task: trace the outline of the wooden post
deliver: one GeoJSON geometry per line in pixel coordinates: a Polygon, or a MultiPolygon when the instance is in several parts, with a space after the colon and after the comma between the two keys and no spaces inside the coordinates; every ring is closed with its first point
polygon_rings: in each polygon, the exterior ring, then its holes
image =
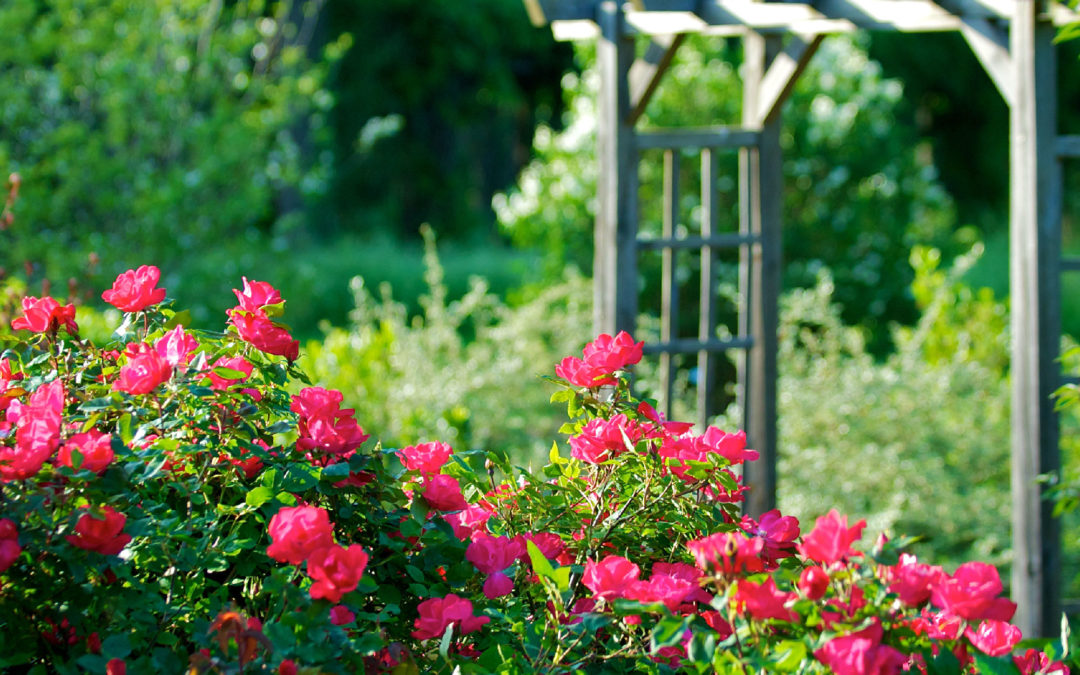
{"type": "Polygon", "coordinates": [[[612,335],[621,330],[634,332],[637,309],[637,276],[636,253],[638,176],[634,131],[629,121],[630,103],[629,72],[634,59],[634,40],[625,29],[625,16],[618,2],[607,0],[598,4],[596,20],[601,32],[597,45],[597,59],[601,80],[599,97],[598,142],[599,170],[594,262],[594,333],[608,333],[612,335]]]}
{"type": "Polygon", "coordinates": [[[741,249],[740,262],[740,286],[744,294],[745,308],[740,312],[739,333],[752,336],[753,343],[741,360],[740,373],[744,421],[749,445],[760,453],[760,459],[745,465],[744,480],[751,488],[746,505],[747,512],[756,517],[776,506],[776,421],[778,304],[781,280],[781,234],[782,176],[779,115],[774,115],[766,124],[759,116],[762,79],[768,66],[782,49],[781,38],[749,32],[744,39],[744,76],[743,121],[745,127],[762,128],[757,148],[747,148],[740,151],[740,227],[742,233],[760,236],[758,241],[741,249]]]}
{"type": "MultiPolygon", "coordinates": [[[[700,257],[699,341],[702,345],[715,340],[718,320],[718,263],[717,248],[708,244],[701,246],[700,257]]],[[[703,241],[708,241],[718,233],[719,216],[717,195],[718,163],[715,149],[707,147],[701,150],[701,236],[703,241]]],[[[714,351],[702,349],[698,353],[697,380],[697,422],[700,432],[704,432],[710,420],[717,412],[717,395],[718,371],[720,355],[714,351]]]]}
{"type": "Polygon", "coordinates": [[[1044,490],[1035,482],[1038,474],[1059,469],[1058,424],[1051,397],[1058,384],[1058,358],[1060,334],[1060,297],[1059,264],[1061,201],[1060,169],[1055,156],[1056,122],[1054,27],[1040,16],[1042,1],[1017,0],[1010,30],[1010,49],[1014,65],[1013,102],[1010,108],[1010,286],[1011,320],[1013,550],[1012,596],[1019,606],[1015,622],[1027,637],[1054,636],[1060,619],[1060,536],[1058,523],[1052,516],[1052,504],[1044,500],[1044,490]]]}

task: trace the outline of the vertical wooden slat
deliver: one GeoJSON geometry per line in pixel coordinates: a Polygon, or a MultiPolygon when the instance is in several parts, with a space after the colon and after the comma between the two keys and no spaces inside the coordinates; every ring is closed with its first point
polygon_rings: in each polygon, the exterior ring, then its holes
{"type": "Polygon", "coordinates": [[[1056,634],[1059,619],[1061,586],[1059,526],[1036,475],[1059,469],[1058,422],[1050,398],[1057,385],[1057,363],[1060,335],[1060,297],[1059,260],[1061,204],[1060,168],[1055,157],[1056,119],[1054,27],[1038,17],[1043,3],[1026,0],[1016,2],[1010,33],[1010,49],[1015,70],[1013,85],[1014,100],[1010,110],[1010,290],[1011,322],[1013,551],[1012,595],[1019,606],[1015,621],[1026,637],[1049,637],[1056,634]]]}
{"type": "MultiPolygon", "coordinates": [[[[714,337],[717,324],[717,314],[716,299],[718,288],[716,263],[718,258],[713,246],[706,245],[701,248],[700,261],[700,301],[698,337],[703,343],[714,337]]],[[[718,163],[715,152],[705,147],[701,153],[701,236],[706,239],[717,231],[718,216],[716,184],[718,163]]],[[[699,350],[698,357],[697,408],[699,428],[704,430],[712,416],[716,414],[716,389],[718,355],[706,350],[699,350]]]]}
{"type": "Polygon", "coordinates": [[[739,369],[741,402],[749,444],[759,452],[760,458],[744,467],[744,481],[751,487],[745,509],[756,517],[776,506],[777,429],[776,424],[778,302],[781,282],[780,268],[782,185],[781,153],[779,139],[779,115],[773,115],[766,124],[760,117],[759,99],[762,94],[762,79],[767,67],[782,50],[781,37],[747,33],[744,39],[744,76],[743,125],[753,127],[762,126],[758,147],[740,151],[740,230],[745,234],[759,235],[759,242],[740,248],[740,288],[743,304],[740,310],[740,333],[748,335],[753,339],[752,347],[742,355],[739,369]]]}
{"type": "MultiPolygon", "coordinates": [[[[677,252],[669,246],[662,248],[662,295],[661,318],[661,341],[666,344],[678,337],[678,286],[676,274],[677,252]]],[[[679,156],[674,150],[666,150],[664,154],[663,195],[664,205],[662,235],[666,240],[671,240],[674,236],[679,217],[679,156]]],[[[669,352],[663,352],[660,357],[661,390],[664,397],[662,407],[667,419],[673,419],[674,382],[676,373],[674,356],[669,352]]]]}
{"type": "Polygon", "coordinates": [[[634,57],[633,37],[626,31],[624,15],[618,3],[606,0],[597,6],[597,22],[602,32],[597,44],[597,62],[601,78],[599,97],[598,149],[599,171],[594,260],[594,332],[614,334],[621,329],[634,333],[637,310],[637,272],[636,255],[638,175],[634,131],[628,120],[630,106],[629,73],[634,57]]]}

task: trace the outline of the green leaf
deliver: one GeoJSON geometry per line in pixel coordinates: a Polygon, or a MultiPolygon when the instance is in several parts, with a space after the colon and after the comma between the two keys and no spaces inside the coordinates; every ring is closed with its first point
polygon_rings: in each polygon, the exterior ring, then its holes
{"type": "Polygon", "coordinates": [[[224,379],[235,380],[241,380],[249,376],[244,372],[223,366],[218,366],[213,369],[214,374],[224,379]]]}
{"type": "Polygon", "coordinates": [[[105,396],[107,397],[96,398],[85,402],[79,405],[79,410],[86,412],[93,412],[111,408],[115,403],[111,396],[105,396]]]}
{"type": "Polygon", "coordinates": [[[190,310],[184,310],[177,312],[166,322],[165,327],[167,330],[180,326],[188,327],[192,321],[192,315],[190,310]]]}
{"type": "Polygon", "coordinates": [[[123,659],[130,655],[132,650],[127,634],[114,634],[104,639],[102,643],[102,653],[107,659],[118,658],[123,659]]]}
{"type": "Polygon", "coordinates": [[[419,497],[415,497],[410,506],[410,512],[415,521],[422,524],[426,522],[430,509],[424,500],[419,497]]]}
{"type": "Polygon", "coordinates": [[[448,651],[451,641],[453,629],[453,624],[451,623],[446,629],[440,641],[439,653],[444,659],[448,659],[448,651]]]}
{"type": "Polygon", "coordinates": [[[654,654],[659,650],[665,647],[675,646],[681,643],[687,624],[687,620],[679,617],[672,616],[668,616],[661,619],[655,626],[650,634],[650,653],[654,654]]]}
{"type": "Polygon", "coordinates": [[[527,550],[533,570],[537,575],[554,580],[555,570],[551,563],[543,554],[535,543],[530,540],[526,541],[527,550]]]}
{"type": "Polygon", "coordinates": [[[790,640],[786,640],[778,643],[768,657],[768,659],[773,665],[776,670],[787,672],[799,670],[800,665],[807,655],[807,649],[804,643],[790,640]]]}
{"type": "Polygon", "coordinates": [[[256,508],[257,508],[274,498],[274,491],[270,488],[266,486],[261,486],[251,489],[246,496],[245,501],[247,505],[256,508]]]}
{"type": "Polygon", "coordinates": [[[1019,672],[1011,658],[1007,657],[991,657],[981,653],[975,655],[976,671],[982,675],[1019,675],[1019,672]]]}

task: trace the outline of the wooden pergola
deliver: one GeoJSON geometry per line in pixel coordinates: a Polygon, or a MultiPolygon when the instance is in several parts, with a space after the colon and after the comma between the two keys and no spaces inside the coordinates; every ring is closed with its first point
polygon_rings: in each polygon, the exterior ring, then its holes
{"type": "Polygon", "coordinates": [[[535,25],[550,25],[557,40],[595,39],[601,80],[598,128],[599,173],[594,268],[596,332],[635,331],[638,312],[638,255],[643,249],[663,252],[661,335],[645,352],[659,355],[663,390],[670,407],[675,354],[698,354],[698,419],[703,424],[717,413],[717,361],[724,350],[739,350],[737,392],[749,441],[762,457],[747,468],[745,480],[752,487],[747,510],[758,515],[776,504],[776,407],[778,300],[781,282],[782,191],[780,125],[781,106],[825,35],[862,29],[907,32],[960,31],[1010,108],[1010,246],[1013,546],[1012,596],[1019,606],[1016,622],[1027,636],[1056,634],[1062,606],[1060,530],[1035,476],[1060,469],[1058,423],[1051,396],[1065,379],[1059,368],[1061,272],[1080,271],[1080,260],[1061,257],[1062,158],[1080,157],[1080,136],[1057,135],[1055,39],[1057,27],[1080,19],[1064,6],[1040,0],[663,0],[523,0],[535,25]],[[744,44],[742,119],[738,125],[641,131],[635,127],[681,43],[690,34],[739,37],[744,44]],[[652,149],[664,150],[664,218],[661,238],[639,236],[638,193],[640,152],[652,149]],[[673,327],[678,309],[675,250],[699,249],[701,257],[700,321],[697,339],[680,338],[673,327]],[[729,339],[717,338],[717,252],[727,247],[739,250],[739,334],[729,339]],[[678,237],[678,154],[696,150],[701,153],[701,234],[678,237]],[[716,205],[717,152],[739,152],[739,227],[736,233],[720,233],[716,205]]]}

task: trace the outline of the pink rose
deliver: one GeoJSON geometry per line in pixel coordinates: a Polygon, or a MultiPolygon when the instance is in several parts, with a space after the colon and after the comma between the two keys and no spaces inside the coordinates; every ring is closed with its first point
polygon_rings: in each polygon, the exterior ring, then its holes
{"type": "Polygon", "coordinates": [[[112,288],[103,292],[102,297],[105,301],[125,312],[135,312],[161,302],[166,297],[166,289],[154,288],[160,277],[160,270],[154,266],[144,265],[135,270],[129,270],[120,274],[115,280],[112,288]]]}
{"type": "Polygon", "coordinates": [[[764,542],[763,559],[768,569],[775,569],[779,560],[795,555],[795,541],[801,532],[798,520],[792,516],[783,516],[778,509],[773,509],[761,515],[760,521],[755,521],[749,516],[744,516],[740,525],[743,530],[752,536],[760,537],[764,542]]]}
{"type": "Polygon", "coordinates": [[[1005,598],[997,598],[1003,589],[997,569],[992,565],[980,562],[969,562],[960,566],[952,576],[942,579],[932,588],[931,597],[933,604],[946,612],[971,621],[985,618],[1006,621],[1011,620],[1017,606],[1005,598]]]}
{"type": "Polygon", "coordinates": [[[80,469],[102,474],[115,457],[111,446],[112,436],[92,429],[87,432],[75,434],[69,438],[59,452],[57,459],[60,465],[75,468],[73,462],[72,451],[77,449],[82,456],[80,469]]]}
{"type": "Polygon", "coordinates": [[[128,361],[121,369],[117,381],[113,384],[113,389],[136,395],[150,393],[159,385],[169,380],[172,375],[172,367],[166,359],[148,345],[141,343],[132,343],[127,346],[126,353],[128,361]]]}
{"type": "Polygon", "coordinates": [[[458,481],[453,477],[442,474],[436,474],[424,478],[422,496],[431,508],[440,511],[457,511],[466,509],[469,505],[465,500],[458,481]]]}
{"type": "Polygon", "coordinates": [[[825,596],[830,580],[828,574],[821,566],[811,566],[804,569],[801,574],[797,585],[800,591],[810,600],[818,600],[825,596]]]}
{"type": "Polygon", "coordinates": [[[792,622],[798,620],[798,614],[794,611],[787,608],[787,604],[794,601],[798,596],[793,592],[783,592],[778,590],[772,577],[760,584],[743,579],[739,579],[737,589],[733,601],[741,614],[747,614],[756,620],[763,620],[771,618],[792,622]]]}
{"type": "Polygon", "coordinates": [[[330,613],[331,623],[338,626],[345,625],[351,623],[355,620],[355,614],[344,605],[336,605],[330,609],[330,613]]]}
{"type": "Polygon", "coordinates": [[[971,644],[984,653],[992,657],[1008,654],[1022,638],[1021,629],[1007,622],[988,619],[979,624],[978,628],[974,629],[969,625],[964,633],[971,644]]]}
{"type": "Polygon", "coordinates": [[[11,324],[12,329],[19,330],[28,330],[35,333],[56,332],[62,325],[70,336],[78,336],[78,327],[75,321],[75,307],[71,304],[61,307],[57,301],[50,297],[44,297],[40,299],[28,296],[22,299],[23,316],[13,320],[11,324]]]}
{"type": "Polygon", "coordinates": [[[235,308],[229,312],[231,322],[236,328],[241,339],[249,343],[264,353],[286,357],[290,361],[295,361],[299,355],[299,341],[292,338],[288,330],[272,322],[262,310],[250,311],[235,308]]]}
{"type": "Polygon", "coordinates": [[[268,305],[276,305],[284,302],[279,291],[267,282],[249,281],[243,276],[243,291],[233,289],[241,309],[251,312],[259,310],[268,305]]]}
{"type": "Polygon", "coordinates": [[[191,354],[200,346],[195,338],[184,331],[183,326],[178,325],[155,342],[155,351],[173,367],[182,367],[187,366],[191,354]]]}
{"type": "Polygon", "coordinates": [[[514,585],[513,580],[503,573],[500,572],[489,575],[486,579],[483,585],[482,590],[487,599],[492,600],[509,594],[513,591],[514,585]]]}
{"type": "Polygon", "coordinates": [[[594,597],[610,601],[621,597],[625,597],[625,593],[638,578],[640,574],[640,568],[625,558],[614,555],[608,555],[599,562],[587,561],[582,579],[582,583],[594,593],[594,597]]]}
{"type": "Polygon", "coordinates": [[[301,505],[293,507],[282,507],[272,518],[269,525],[269,533],[273,541],[267,549],[267,555],[278,561],[298,565],[316,550],[333,546],[333,530],[327,511],[318,507],[301,505]]]}
{"type": "Polygon", "coordinates": [[[6,481],[30,478],[38,473],[44,464],[53,454],[59,444],[65,393],[62,380],[54,380],[37,389],[30,397],[27,404],[14,400],[6,410],[6,422],[17,425],[15,447],[0,446],[0,480],[6,481]]]}
{"type": "Polygon", "coordinates": [[[583,348],[584,361],[589,365],[606,373],[613,373],[624,368],[628,365],[636,364],[641,360],[643,353],[643,342],[635,343],[628,333],[621,331],[613,339],[610,335],[602,334],[583,348]]]}
{"type": "Polygon", "coordinates": [[[106,505],[99,508],[101,516],[95,515],[92,511],[82,514],[75,525],[75,535],[67,535],[66,539],[73,545],[83,549],[96,552],[105,555],[117,555],[131,540],[131,536],[122,532],[126,521],[125,515],[106,505]]]}
{"type": "Polygon", "coordinates": [[[443,598],[431,598],[420,603],[418,607],[419,616],[415,621],[412,636],[419,640],[439,638],[443,635],[447,627],[452,625],[458,628],[459,635],[463,635],[476,631],[491,620],[487,616],[474,616],[471,602],[454,594],[449,594],[443,598]]]}
{"type": "Polygon", "coordinates": [[[836,509],[832,509],[829,513],[817,519],[814,530],[805,536],[799,550],[807,559],[827,565],[842,561],[846,558],[860,556],[860,553],[851,548],[851,544],[860,539],[866,524],[865,520],[861,520],[849,529],[847,516],[841,516],[836,509]]]}
{"type": "Polygon", "coordinates": [[[434,474],[439,473],[442,467],[453,453],[452,448],[448,444],[436,441],[402,448],[396,453],[407,470],[415,470],[425,474],[434,474]]]}
{"type": "Polygon", "coordinates": [[[496,537],[486,533],[477,533],[466,549],[465,558],[472,563],[482,574],[492,574],[504,571],[526,552],[524,541],[516,538],[512,539],[504,536],[496,537]]]}
{"type": "Polygon", "coordinates": [[[626,439],[633,445],[644,436],[644,429],[635,421],[621,413],[608,420],[599,417],[589,421],[578,435],[573,436],[569,439],[572,457],[591,464],[600,463],[629,451],[626,439]]]}
{"type": "Polygon", "coordinates": [[[861,631],[832,639],[821,648],[814,652],[815,657],[838,675],[895,675],[901,671],[908,658],[900,651],[890,646],[881,644],[883,632],[880,623],[876,623],[861,631]]]}
{"type": "Polygon", "coordinates": [[[106,665],[106,675],[126,675],[126,662],[118,658],[112,658],[106,665]]]}
{"type": "Polygon", "coordinates": [[[8,569],[15,561],[21,553],[22,550],[18,543],[18,533],[14,522],[9,519],[5,518],[0,520],[0,574],[8,569]]]}
{"type": "Polygon", "coordinates": [[[312,599],[325,599],[334,603],[339,602],[342,596],[356,588],[368,563],[368,555],[359,544],[353,544],[346,548],[336,545],[327,546],[314,551],[307,559],[307,573],[315,582],[309,590],[312,599]]]}
{"type": "Polygon", "coordinates": [[[762,553],[764,546],[764,540],[760,538],[749,538],[737,532],[717,533],[687,543],[687,548],[694,556],[698,568],[704,571],[713,571],[719,574],[732,575],[744,572],[754,573],[764,571],[764,563],[762,553]]]}
{"type": "Polygon", "coordinates": [[[557,376],[576,386],[583,387],[596,387],[604,385],[615,385],[617,380],[607,372],[574,357],[567,357],[555,367],[555,372],[557,376]]]}
{"type": "Polygon", "coordinates": [[[444,518],[451,526],[456,537],[461,540],[469,540],[477,533],[486,531],[486,523],[494,513],[480,505],[470,505],[465,509],[458,512],[445,514],[444,518]]]}
{"type": "Polygon", "coordinates": [[[918,563],[914,555],[902,554],[898,565],[894,566],[881,568],[884,580],[889,584],[889,590],[897,594],[901,602],[910,607],[920,606],[930,598],[933,587],[948,578],[944,571],[941,567],[918,563]]]}

